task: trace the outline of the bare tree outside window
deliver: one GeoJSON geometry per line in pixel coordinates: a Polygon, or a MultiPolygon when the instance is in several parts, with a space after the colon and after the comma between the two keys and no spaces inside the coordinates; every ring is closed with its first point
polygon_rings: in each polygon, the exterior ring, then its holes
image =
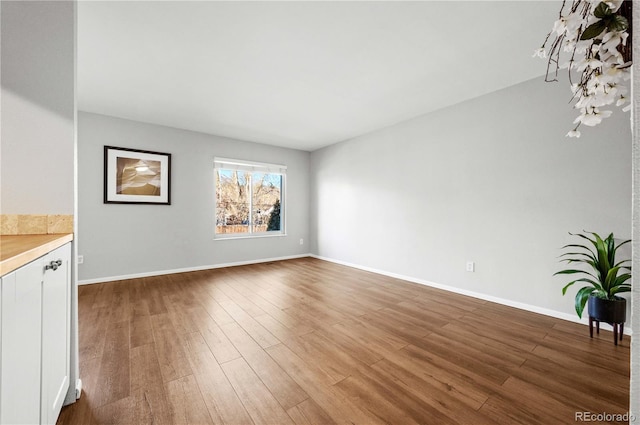
{"type": "Polygon", "coordinates": [[[281,214],[283,179],[282,174],[243,171],[221,168],[217,168],[215,172],[216,208],[216,234],[232,234],[278,232],[282,231],[281,214]]]}

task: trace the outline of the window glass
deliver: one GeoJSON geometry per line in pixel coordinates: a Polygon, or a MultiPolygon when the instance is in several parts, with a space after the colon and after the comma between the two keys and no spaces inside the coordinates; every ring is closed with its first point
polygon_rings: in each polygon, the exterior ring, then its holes
{"type": "Polygon", "coordinates": [[[259,173],[253,173],[252,178],[252,202],[253,232],[268,232],[281,230],[281,200],[282,176],[277,174],[259,173]]]}
{"type": "Polygon", "coordinates": [[[235,233],[245,233],[249,232],[250,189],[250,173],[241,171],[218,169],[216,173],[216,234],[235,233]]]}
{"type": "Polygon", "coordinates": [[[216,159],[215,166],[215,235],[221,237],[228,237],[253,235],[284,234],[284,183],[286,166],[266,165],[262,166],[241,161],[216,159]]]}

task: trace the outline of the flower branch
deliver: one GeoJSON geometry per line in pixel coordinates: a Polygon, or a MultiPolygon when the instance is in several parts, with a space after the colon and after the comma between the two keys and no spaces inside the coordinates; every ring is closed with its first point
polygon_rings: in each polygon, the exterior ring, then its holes
{"type": "Polygon", "coordinates": [[[613,111],[599,109],[609,105],[624,106],[623,111],[630,111],[630,105],[625,105],[628,101],[628,90],[624,82],[630,79],[631,49],[627,42],[631,28],[626,15],[631,15],[631,1],[615,0],[597,2],[590,0],[572,0],[570,7],[566,8],[568,0],[564,0],[559,15],[552,29],[547,35],[541,47],[535,51],[533,56],[547,59],[546,82],[556,81],[560,70],[566,69],[573,94],[570,101],[574,103],[574,108],[580,111],[580,115],[574,120],[575,128],[566,134],[570,137],[580,137],[579,125],[595,126],[611,115],[613,111]],[[561,57],[565,54],[570,54],[567,62],[561,63],[561,57]],[[572,73],[579,73],[580,78],[576,84],[572,73]]]}

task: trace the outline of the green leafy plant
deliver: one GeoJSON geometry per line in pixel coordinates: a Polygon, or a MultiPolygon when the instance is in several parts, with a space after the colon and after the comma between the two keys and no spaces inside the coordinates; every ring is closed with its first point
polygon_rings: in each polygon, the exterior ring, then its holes
{"type": "Polygon", "coordinates": [[[627,240],[615,245],[613,232],[605,240],[593,232],[588,232],[594,238],[578,233],[569,235],[576,236],[589,242],[591,244],[573,244],[565,245],[562,249],[568,249],[572,252],[567,252],[561,255],[562,261],[571,264],[575,263],[588,265],[591,270],[583,270],[572,268],[559,271],[553,275],[567,275],[580,274],[584,276],[570,282],[563,287],[562,292],[564,296],[568,288],[579,281],[589,284],[579,290],[575,297],[575,309],[580,318],[590,294],[604,299],[615,300],[618,294],[631,291],[631,283],[627,281],[631,278],[631,266],[626,264],[632,260],[626,259],[616,263],[616,251],[622,246],[632,241],[627,240]]]}
{"type": "Polygon", "coordinates": [[[594,10],[594,16],[599,19],[599,20],[590,25],[585,29],[580,38],[582,40],[587,40],[592,39],[600,35],[604,30],[618,32],[628,30],[628,20],[623,16],[613,11],[607,3],[601,1],[594,10]]]}

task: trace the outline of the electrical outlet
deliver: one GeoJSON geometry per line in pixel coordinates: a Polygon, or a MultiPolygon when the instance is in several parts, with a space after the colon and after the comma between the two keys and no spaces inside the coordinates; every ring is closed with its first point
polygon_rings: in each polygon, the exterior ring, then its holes
{"type": "Polygon", "coordinates": [[[466,271],[469,272],[474,272],[475,270],[475,263],[472,261],[468,261],[466,264],[466,271]]]}
{"type": "Polygon", "coordinates": [[[82,255],[78,255],[77,258],[77,264],[83,264],[84,260],[84,256],[82,255]]]}
{"type": "Polygon", "coordinates": [[[302,237],[299,242],[300,245],[303,245],[304,244],[304,240],[302,237]]]}

